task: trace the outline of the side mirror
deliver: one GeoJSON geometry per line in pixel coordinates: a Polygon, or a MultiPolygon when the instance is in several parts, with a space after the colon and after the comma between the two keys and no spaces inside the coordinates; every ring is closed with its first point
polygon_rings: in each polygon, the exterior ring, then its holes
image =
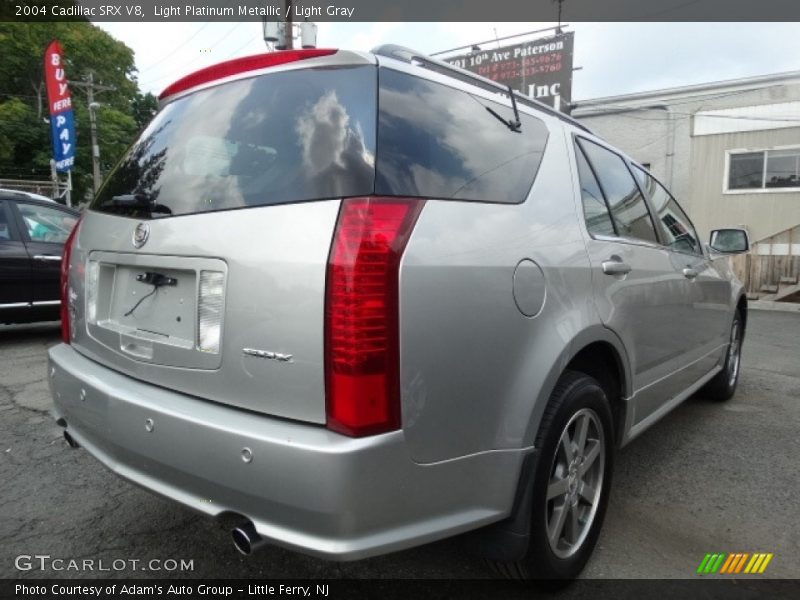
{"type": "Polygon", "coordinates": [[[709,247],[714,251],[723,254],[738,254],[748,252],[750,248],[748,233],[743,229],[729,228],[727,229],[719,229],[711,231],[709,247]]]}

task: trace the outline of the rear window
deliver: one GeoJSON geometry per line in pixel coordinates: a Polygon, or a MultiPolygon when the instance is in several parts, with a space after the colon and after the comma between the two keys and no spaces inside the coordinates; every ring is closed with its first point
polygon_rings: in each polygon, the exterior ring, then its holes
{"type": "Polygon", "coordinates": [[[520,112],[521,132],[512,131],[501,119],[514,120],[513,109],[457,89],[392,70],[368,66],[291,70],[235,81],[190,94],[171,103],[159,113],[107,179],[90,208],[140,218],[163,217],[219,210],[375,194],[518,204],[526,199],[540,164],[549,133],[542,120],[520,112]]]}
{"type": "Polygon", "coordinates": [[[514,116],[511,108],[451,87],[388,69],[380,69],[379,100],[380,106],[376,194],[508,203],[522,203],[528,195],[540,164],[548,136],[548,129],[540,119],[521,113],[521,132],[514,132],[489,112],[488,107],[505,119],[513,120],[514,116]]]}
{"type": "Polygon", "coordinates": [[[110,175],[91,206],[96,210],[119,213],[142,218],[168,216],[244,207],[371,194],[375,187],[376,69],[373,65],[356,67],[292,70],[241,80],[203,90],[174,101],[160,112],[110,175]]]}

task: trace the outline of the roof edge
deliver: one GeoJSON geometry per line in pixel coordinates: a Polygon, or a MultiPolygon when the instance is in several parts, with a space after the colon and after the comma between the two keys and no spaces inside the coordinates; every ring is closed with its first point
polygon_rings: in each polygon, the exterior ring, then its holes
{"type": "Polygon", "coordinates": [[[682,86],[616,95],[592,98],[584,100],[573,101],[573,109],[578,110],[622,102],[631,102],[669,96],[701,95],[706,91],[716,91],[726,88],[739,88],[757,87],[761,84],[773,82],[783,82],[795,80],[800,84],[800,70],[762,75],[682,86]]]}

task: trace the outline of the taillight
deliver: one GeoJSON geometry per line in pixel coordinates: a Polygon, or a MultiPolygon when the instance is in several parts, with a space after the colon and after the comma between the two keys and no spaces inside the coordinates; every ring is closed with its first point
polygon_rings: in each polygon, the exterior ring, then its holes
{"type": "Polygon", "coordinates": [[[362,436],[386,432],[400,428],[399,336],[399,266],[403,252],[424,202],[420,200],[377,197],[343,199],[330,253],[327,270],[325,319],[325,341],[327,420],[328,428],[350,436],[362,436]]]}
{"type": "Polygon", "coordinates": [[[75,300],[72,296],[73,292],[70,286],[69,278],[72,247],[81,222],[79,220],[73,228],[68,237],[64,245],[60,268],[60,302],[61,336],[63,342],[69,344],[71,341],[71,306],[75,300]]]}

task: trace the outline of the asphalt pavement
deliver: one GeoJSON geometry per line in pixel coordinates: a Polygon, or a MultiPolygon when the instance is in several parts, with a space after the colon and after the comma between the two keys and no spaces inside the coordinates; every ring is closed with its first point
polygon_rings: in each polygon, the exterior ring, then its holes
{"type": "MultiPolygon", "coordinates": [[[[272,546],[246,559],[234,550],[228,531],[185,508],[152,495],[114,476],[83,450],[70,450],[49,414],[51,403],[45,375],[45,349],[59,340],[58,325],[53,323],[28,326],[0,326],[0,561],[0,577],[118,577],[365,578],[480,578],[493,576],[481,559],[468,554],[457,538],[369,560],[341,564],[323,561],[272,546]],[[191,570],[165,571],[174,566],[169,560],[191,562],[191,570]],[[49,554],[42,571],[42,559],[17,558],[49,554]],[[83,570],[71,570],[69,560],[78,561],[83,570]]],[[[599,578],[691,578],[707,552],[773,552],[767,573],[772,577],[791,578],[800,576],[800,468],[800,313],[751,311],[743,354],[743,368],[738,393],[728,403],[716,403],[699,396],[690,399],[619,453],[608,514],[601,538],[583,577],[599,578]]]]}

